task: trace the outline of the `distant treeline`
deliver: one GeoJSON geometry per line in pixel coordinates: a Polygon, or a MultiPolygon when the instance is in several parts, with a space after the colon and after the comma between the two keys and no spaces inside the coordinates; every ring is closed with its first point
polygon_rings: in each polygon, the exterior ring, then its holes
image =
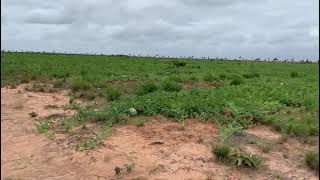
{"type": "Polygon", "coordinates": [[[215,58],[209,57],[202,57],[200,58],[192,56],[189,57],[185,56],[176,57],[164,56],[156,55],[150,56],[152,55],[134,54],[127,54],[129,55],[121,54],[107,54],[99,53],[101,54],[95,53],[84,53],[58,52],[52,51],[54,52],[48,52],[44,51],[40,52],[34,51],[19,51],[1,50],[1,55],[3,55],[3,53],[16,53],[37,54],[58,55],[74,55],[93,56],[97,56],[118,57],[124,57],[128,58],[130,57],[151,58],[168,59],[189,60],[200,60],[221,61],[241,61],[241,62],[245,61],[266,62],[274,62],[295,63],[301,63],[305,64],[314,63],[319,63],[319,60],[313,61],[306,59],[295,60],[294,58],[288,59],[269,58],[265,59],[258,58],[254,59],[254,58],[250,59],[246,59],[241,57],[233,59],[224,58],[216,57],[215,58]]]}

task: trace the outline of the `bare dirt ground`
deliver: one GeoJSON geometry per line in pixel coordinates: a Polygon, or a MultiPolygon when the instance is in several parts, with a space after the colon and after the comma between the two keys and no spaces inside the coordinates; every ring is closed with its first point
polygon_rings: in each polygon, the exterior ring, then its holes
{"type": "MultiPolygon", "coordinates": [[[[256,143],[244,146],[245,150],[259,155],[263,158],[268,167],[257,171],[235,167],[217,162],[211,152],[211,143],[216,141],[219,131],[213,123],[203,123],[199,121],[190,119],[184,130],[178,122],[162,117],[150,117],[143,127],[137,127],[133,125],[117,125],[113,127],[112,135],[105,140],[103,146],[96,149],[84,152],[77,152],[72,148],[64,145],[68,138],[63,134],[52,140],[38,133],[35,129],[34,123],[39,119],[53,114],[62,113],[71,116],[74,112],[60,108],[52,109],[45,108],[50,104],[63,105],[69,102],[68,92],[62,91],[52,93],[34,92],[25,91],[22,86],[14,89],[1,87],[1,179],[135,179],[207,179],[276,179],[280,177],[284,179],[318,179],[318,176],[303,165],[303,150],[319,148],[319,139],[312,145],[301,144],[298,140],[290,139],[282,143],[274,144],[269,153],[263,153],[256,143]],[[29,113],[33,111],[40,115],[35,118],[31,118],[29,113]],[[132,171],[128,173],[125,165],[131,165],[132,171]],[[120,170],[120,175],[115,173],[116,166],[120,170]]],[[[246,131],[246,135],[251,135],[266,143],[278,142],[282,137],[267,127],[261,126],[246,131]]]]}

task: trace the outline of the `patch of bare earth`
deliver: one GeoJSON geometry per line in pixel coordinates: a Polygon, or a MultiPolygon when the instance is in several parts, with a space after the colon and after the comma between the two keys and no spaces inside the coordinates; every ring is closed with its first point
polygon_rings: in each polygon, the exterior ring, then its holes
{"type": "Polygon", "coordinates": [[[309,169],[305,166],[304,159],[305,152],[311,150],[318,151],[319,147],[319,137],[308,137],[313,139],[317,143],[311,144],[307,144],[302,142],[295,138],[287,138],[284,140],[279,133],[275,132],[271,127],[263,126],[258,126],[253,128],[246,130],[246,133],[254,135],[258,138],[258,142],[264,142],[270,148],[270,152],[264,152],[255,144],[247,144],[244,148],[247,152],[258,155],[262,157],[265,163],[271,171],[280,175],[285,178],[290,179],[319,179],[319,176],[313,171],[309,169]]]}
{"type": "MultiPolygon", "coordinates": [[[[236,168],[216,161],[211,152],[211,144],[215,142],[218,135],[217,127],[211,123],[205,123],[195,120],[189,119],[184,128],[178,123],[167,118],[159,117],[146,118],[147,121],[143,127],[138,127],[134,125],[115,125],[111,136],[106,139],[103,145],[94,150],[83,152],[76,152],[73,145],[84,136],[89,136],[99,129],[100,125],[92,123],[88,124],[84,127],[78,127],[71,130],[71,134],[55,132],[55,139],[51,140],[35,131],[34,123],[40,119],[55,114],[64,114],[70,117],[75,111],[61,109],[61,105],[67,104],[69,100],[67,91],[59,91],[51,93],[25,91],[20,85],[17,89],[1,88],[1,95],[1,180],[10,177],[14,179],[133,179],[203,179],[207,178],[216,179],[272,179],[274,176],[266,171],[236,168]],[[39,116],[31,119],[29,113],[35,111],[39,116]],[[55,104],[54,108],[48,108],[49,104],[55,104]],[[119,174],[115,173],[115,168],[119,169],[119,174]]],[[[275,169],[280,169],[284,161],[273,161],[273,157],[282,158],[276,152],[285,150],[271,150],[270,154],[261,155],[266,158],[267,164],[275,169]]],[[[304,167],[293,166],[298,173],[289,172],[288,177],[293,177],[290,173],[300,178],[311,178],[316,177],[304,167]]],[[[262,138],[279,138],[278,135],[271,136],[267,134],[262,135],[260,130],[251,129],[247,132],[262,138]]],[[[259,150],[254,146],[249,145],[247,150],[261,154],[259,150]]],[[[293,144],[289,141],[284,146],[290,148],[289,152],[301,152],[290,147],[293,144]]],[[[294,154],[290,155],[286,165],[290,164],[294,154]]],[[[305,148],[298,145],[294,144],[294,148],[305,148]]]]}

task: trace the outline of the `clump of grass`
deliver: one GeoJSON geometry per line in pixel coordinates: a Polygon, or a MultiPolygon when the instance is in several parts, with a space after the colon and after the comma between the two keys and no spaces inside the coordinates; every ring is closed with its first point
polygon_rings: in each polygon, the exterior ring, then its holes
{"type": "Polygon", "coordinates": [[[249,155],[245,153],[239,152],[237,152],[230,155],[232,165],[233,164],[239,166],[255,168],[257,168],[261,167],[262,163],[262,160],[257,157],[258,156],[253,155],[249,155]]]}
{"type": "Polygon", "coordinates": [[[308,151],[305,155],[305,162],[307,165],[309,167],[314,170],[319,171],[319,154],[318,152],[308,151]]]}
{"type": "Polygon", "coordinates": [[[101,129],[99,131],[95,136],[87,139],[81,143],[77,145],[77,150],[82,151],[86,150],[95,149],[97,146],[102,144],[104,139],[111,134],[111,127],[106,125],[101,129]]]}
{"type": "Polygon", "coordinates": [[[205,74],[203,78],[204,80],[204,81],[208,82],[212,82],[220,80],[219,79],[210,73],[206,73],[208,74],[205,74]]]}
{"type": "Polygon", "coordinates": [[[165,91],[172,92],[177,92],[181,90],[182,88],[182,86],[178,83],[174,81],[164,81],[162,85],[162,89],[165,91]]]}
{"type": "Polygon", "coordinates": [[[222,161],[228,158],[231,150],[230,146],[229,146],[225,144],[216,144],[218,145],[214,145],[212,148],[212,151],[215,155],[217,160],[222,161]]]}
{"type": "Polygon", "coordinates": [[[256,72],[254,73],[247,73],[242,75],[243,77],[248,79],[251,78],[260,77],[260,74],[256,72]]]}
{"type": "Polygon", "coordinates": [[[143,127],[145,122],[143,119],[139,119],[141,120],[137,120],[137,125],[136,123],[137,127],[143,127]]]}
{"type": "Polygon", "coordinates": [[[59,108],[59,106],[55,104],[48,104],[50,105],[46,105],[45,108],[50,109],[55,109],[59,108]]]}
{"type": "Polygon", "coordinates": [[[235,79],[231,80],[230,85],[239,85],[243,83],[244,81],[240,78],[233,78],[235,79]]]}
{"type": "Polygon", "coordinates": [[[290,73],[290,77],[295,78],[299,76],[299,75],[297,71],[293,71],[290,73]]]}
{"type": "Polygon", "coordinates": [[[228,77],[224,74],[220,74],[219,77],[221,79],[226,79],[228,77]]]}
{"type": "Polygon", "coordinates": [[[38,132],[38,133],[43,134],[47,133],[51,127],[52,123],[50,120],[46,120],[36,123],[35,124],[36,128],[38,132]]]}
{"type": "Polygon", "coordinates": [[[142,95],[150,93],[155,91],[159,89],[158,85],[155,83],[151,81],[147,81],[149,82],[146,82],[139,87],[137,91],[137,95],[142,95]]]}
{"type": "Polygon", "coordinates": [[[28,114],[32,117],[37,117],[39,115],[35,112],[32,112],[28,114]]]}
{"type": "Polygon", "coordinates": [[[81,90],[85,90],[85,91],[90,89],[91,87],[91,83],[82,79],[77,79],[73,81],[71,85],[71,90],[74,92],[81,90]]]}
{"type": "Polygon", "coordinates": [[[120,89],[119,89],[115,87],[109,87],[106,92],[106,96],[108,101],[112,101],[119,100],[121,95],[121,93],[120,89]]]}

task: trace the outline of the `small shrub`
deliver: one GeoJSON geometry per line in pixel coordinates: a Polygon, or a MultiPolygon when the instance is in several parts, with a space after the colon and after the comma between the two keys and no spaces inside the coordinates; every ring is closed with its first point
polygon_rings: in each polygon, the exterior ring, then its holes
{"type": "Polygon", "coordinates": [[[204,81],[209,82],[218,81],[218,78],[217,78],[210,73],[208,73],[203,77],[204,81]]]}
{"type": "Polygon", "coordinates": [[[272,146],[269,144],[260,144],[259,147],[262,151],[262,152],[266,153],[270,152],[272,146]]]}
{"type": "Polygon", "coordinates": [[[309,167],[314,170],[319,171],[319,153],[310,151],[306,153],[305,156],[305,161],[308,167],[309,167]]]}
{"type": "Polygon", "coordinates": [[[290,76],[293,78],[295,78],[299,76],[298,72],[294,71],[290,73],[290,76]]]}
{"type": "Polygon", "coordinates": [[[108,101],[114,101],[120,99],[121,93],[121,91],[117,88],[108,88],[106,94],[108,101]]]}
{"type": "Polygon", "coordinates": [[[234,79],[230,82],[230,85],[239,85],[243,83],[244,81],[242,79],[238,78],[234,79]]]}
{"type": "Polygon", "coordinates": [[[162,88],[164,91],[173,92],[177,92],[181,90],[182,88],[180,84],[174,81],[166,81],[162,84],[162,88]]]}
{"type": "Polygon", "coordinates": [[[223,160],[228,158],[230,151],[230,147],[228,145],[222,144],[218,144],[212,147],[212,151],[215,155],[217,160],[223,160]]]}
{"type": "Polygon", "coordinates": [[[238,152],[237,153],[233,153],[230,157],[231,157],[231,163],[238,166],[250,167],[255,168],[259,168],[262,164],[262,160],[261,160],[257,157],[254,155],[249,155],[244,153],[238,152]]]}
{"type": "Polygon", "coordinates": [[[143,95],[154,92],[155,91],[159,89],[159,88],[156,84],[156,83],[150,81],[148,82],[147,82],[143,84],[139,87],[137,91],[137,95],[143,95]]]}

